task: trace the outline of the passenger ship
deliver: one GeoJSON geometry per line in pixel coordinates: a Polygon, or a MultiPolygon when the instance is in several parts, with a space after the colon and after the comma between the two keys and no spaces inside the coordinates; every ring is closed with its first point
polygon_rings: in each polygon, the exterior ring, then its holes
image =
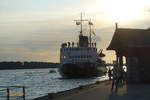
{"type": "Polygon", "coordinates": [[[91,21],[92,20],[84,20],[82,18],[82,13],[81,15],[81,19],[79,20],[75,20],[76,24],[80,26],[81,28],[79,36],[79,40],[77,43],[73,42],[62,43],[60,50],[60,61],[61,67],[60,65],[59,71],[63,78],[86,78],[95,77],[99,76],[104,75],[105,71],[106,73],[105,61],[104,62],[101,58],[105,56],[106,55],[102,53],[102,50],[101,50],[98,52],[96,45],[96,43],[93,43],[92,40],[91,36],[93,32],[92,31],[91,29],[93,24],[91,21]],[[83,23],[85,21],[89,26],[89,36],[87,36],[83,35],[83,29],[82,31],[83,23]]]}

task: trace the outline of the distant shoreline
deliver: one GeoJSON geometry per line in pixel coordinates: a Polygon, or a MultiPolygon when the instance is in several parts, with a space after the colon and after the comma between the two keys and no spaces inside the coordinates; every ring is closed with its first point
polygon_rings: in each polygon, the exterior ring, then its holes
{"type": "Polygon", "coordinates": [[[41,68],[18,68],[6,69],[1,69],[0,67],[0,70],[13,70],[26,69],[41,69],[54,68],[59,68],[57,67],[46,67],[48,68],[44,67],[45,68],[39,67],[41,68]]]}
{"type": "Polygon", "coordinates": [[[0,62],[0,70],[4,70],[17,69],[36,69],[51,68],[58,68],[60,64],[59,63],[45,62],[32,62],[34,61],[28,62],[19,62],[21,61],[13,62],[7,62],[3,61],[5,62],[0,62]]]}

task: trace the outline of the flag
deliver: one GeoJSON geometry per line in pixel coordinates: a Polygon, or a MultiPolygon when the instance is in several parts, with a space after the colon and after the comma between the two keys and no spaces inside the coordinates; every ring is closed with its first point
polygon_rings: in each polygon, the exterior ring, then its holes
{"type": "Polygon", "coordinates": [[[94,31],[92,32],[94,36],[95,35],[96,35],[94,31]]]}
{"type": "Polygon", "coordinates": [[[93,23],[89,21],[89,25],[93,25],[93,23]]]}
{"type": "Polygon", "coordinates": [[[76,22],[76,25],[80,25],[81,23],[80,22],[76,22]]]}
{"type": "Polygon", "coordinates": [[[100,52],[99,55],[99,57],[105,57],[106,55],[104,53],[100,52]]]}

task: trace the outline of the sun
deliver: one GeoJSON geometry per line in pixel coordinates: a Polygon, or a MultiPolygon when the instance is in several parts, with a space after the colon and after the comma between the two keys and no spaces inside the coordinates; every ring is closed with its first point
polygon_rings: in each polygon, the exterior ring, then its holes
{"type": "Polygon", "coordinates": [[[95,3],[95,10],[102,12],[108,16],[112,18],[111,19],[118,21],[125,21],[134,20],[138,18],[140,14],[141,9],[143,8],[146,3],[147,5],[147,2],[144,2],[147,0],[97,0],[95,3]]]}

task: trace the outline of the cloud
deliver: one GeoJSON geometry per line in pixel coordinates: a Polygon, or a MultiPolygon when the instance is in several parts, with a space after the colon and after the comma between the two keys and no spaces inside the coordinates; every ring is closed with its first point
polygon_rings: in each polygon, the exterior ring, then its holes
{"type": "MultiPolygon", "coordinates": [[[[87,18],[92,18],[92,20],[95,24],[95,32],[96,34],[95,39],[98,43],[98,48],[106,48],[112,38],[115,27],[115,21],[110,18],[110,16],[100,9],[96,8],[94,3],[100,0],[93,0],[95,1],[87,0],[63,0],[59,1],[51,0],[12,0],[14,1],[8,0],[0,0],[0,56],[1,60],[22,60],[20,61],[28,60],[55,61],[59,61],[59,55],[60,43],[77,40],[80,28],[75,26],[74,19],[80,19],[80,12],[85,12],[84,17],[87,18]]],[[[149,16],[148,12],[140,15],[139,21],[135,20],[131,22],[124,23],[126,22],[119,22],[119,27],[127,27],[142,28],[146,28],[150,25],[148,21],[149,20],[149,16]]],[[[97,7],[101,7],[101,3],[97,3],[97,7]]],[[[144,10],[149,9],[148,5],[144,10]]]]}

